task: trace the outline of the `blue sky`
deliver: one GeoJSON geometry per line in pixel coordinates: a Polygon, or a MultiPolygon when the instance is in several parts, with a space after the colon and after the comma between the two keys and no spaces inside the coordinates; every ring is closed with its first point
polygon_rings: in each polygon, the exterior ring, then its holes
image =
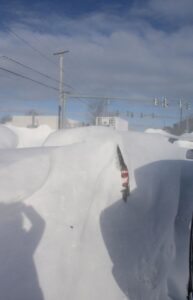
{"type": "Polygon", "coordinates": [[[153,26],[161,29],[167,31],[179,29],[182,26],[193,23],[192,12],[193,14],[193,5],[191,0],[119,0],[121,1],[113,0],[85,0],[81,1],[71,0],[66,1],[58,0],[53,1],[49,0],[36,0],[32,1],[24,0],[1,0],[0,5],[1,11],[0,9],[1,25],[6,24],[7,25],[16,22],[25,22],[27,18],[42,18],[49,19],[55,16],[66,18],[77,18],[92,14],[104,12],[107,16],[109,15],[120,16],[125,19],[129,18],[133,20],[139,19],[148,21],[153,26]]]}
{"type": "MultiPolygon", "coordinates": [[[[137,111],[143,110],[152,112],[156,109],[152,105],[152,101],[155,96],[162,100],[165,96],[171,103],[168,114],[175,114],[177,119],[179,115],[177,103],[182,99],[192,103],[193,89],[192,81],[193,75],[193,0],[187,0],[105,1],[58,1],[8,1],[0,0],[0,54],[5,55],[37,69],[57,79],[59,71],[57,58],[53,56],[54,52],[63,49],[69,49],[70,53],[65,56],[65,82],[69,84],[74,88],[70,92],[75,93],[127,97],[130,101],[124,106],[137,111]],[[16,37],[13,32],[51,59],[55,65],[45,59],[16,37]],[[140,103],[150,100],[149,106],[134,106],[133,102],[140,103]]],[[[58,96],[56,92],[15,77],[0,69],[0,107],[27,107],[33,104],[41,110],[56,112],[58,96]]],[[[57,84],[14,64],[7,60],[0,58],[0,66],[52,85],[57,86],[57,84]]],[[[68,104],[69,111],[76,111],[76,115],[83,110],[83,104],[68,104]]],[[[157,120],[157,125],[162,124],[164,120],[157,120]]],[[[165,113],[160,105],[160,113],[165,113]]]]}
{"type": "MultiPolygon", "coordinates": [[[[74,0],[68,1],[57,0],[53,1],[49,0],[43,0],[39,1],[35,0],[34,1],[18,0],[1,0],[1,18],[7,21],[13,19],[17,21],[21,21],[21,19],[26,13],[29,14],[31,13],[37,16],[44,16],[48,14],[56,14],[62,16],[73,17],[77,17],[81,16],[85,14],[95,13],[97,11],[103,11],[117,13],[123,13],[126,7],[127,11],[133,4],[135,0],[123,0],[119,1],[113,0],[90,0],[78,1],[74,0]]],[[[142,1],[143,4],[146,1],[142,1]]]]}

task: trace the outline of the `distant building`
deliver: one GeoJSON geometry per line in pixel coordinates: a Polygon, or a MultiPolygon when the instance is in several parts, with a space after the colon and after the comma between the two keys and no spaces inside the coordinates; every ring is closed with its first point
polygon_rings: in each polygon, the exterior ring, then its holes
{"type": "MultiPolygon", "coordinates": [[[[58,116],[48,115],[16,115],[18,116],[13,116],[12,119],[10,123],[15,126],[22,127],[26,127],[33,128],[37,127],[41,125],[47,125],[51,128],[55,130],[58,128],[58,116]]],[[[66,121],[66,127],[71,128],[77,127],[81,126],[81,123],[77,121],[68,119],[66,121]]]]}
{"type": "Polygon", "coordinates": [[[96,118],[96,125],[99,126],[104,126],[111,127],[117,130],[126,131],[128,131],[128,121],[119,117],[115,116],[101,116],[96,118]]]}

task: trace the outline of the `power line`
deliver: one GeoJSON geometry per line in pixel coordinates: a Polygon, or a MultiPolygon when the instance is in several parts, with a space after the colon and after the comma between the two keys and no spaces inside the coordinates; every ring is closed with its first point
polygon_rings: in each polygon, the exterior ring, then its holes
{"type": "Polygon", "coordinates": [[[2,70],[6,72],[14,75],[25,79],[28,80],[32,81],[32,82],[36,83],[45,87],[47,87],[54,90],[58,91],[58,89],[54,87],[41,82],[33,79],[29,77],[19,73],[12,71],[2,67],[0,67],[0,70],[2,70]]]}
{"type": "Polygon", "coordinates": [[[22,37],[17,34],[19,33],[16,33],[11,29],[6,28],[7,31],[13,35],[18,39],[27,45],[29,46],[27,47],[29,47],[36,52],[45,59],[56,66],[58,66],[57,63],[56,63],[52,60],[46,55],[42,52],[33,46],[30,44],[32,43],[30,43],[22,37]]]}
{"type": "Polygon", "coordinates": [[[56,82],[59,82],[59,80],[57,80],[37,70],[18,61],[9,57],[5,56],[2,56],[0,57],[8,60],[23,67],[24,67],[37,73],[48,78],[49,79],[50,79],[56,82]]]}
{"type": "Polygon", "coordinates": [[[108,100],[112,101],[110,100],[115,100],[120,101],[118,100],[123,100],[131,102],[141,102],[145,104],[147,103],[150,104],[151,102],[151,100],[145,99],[144,100],[140,99],[139,100],[135,99],[130,99],[129,97],[115,96],[105,96],[85,95],[71,94],[71,92],[68,96],[68,97],[74,99],[72,98],[77,99],[85,99],[92,100],[90,99],[99,100],[104,100],[108,101],[108,100]]]}
{"type": "MultiPolygon", "coordinates": [[[[55,82],[59,83],[59,80],[55,79],[48,75],[41,72],[40,71],[33,68],[32,67],[22,63],[16,60],[6,56],[2,56],[0,57],[8,60],[25,68],[33,71],[55,82]]],[[[69,85],[64,83],[64,85],[70,88],[73,88],[69,85]]]]}
{"type": "Polygon", "coordinates": [[[78,99],[74,99],[70,98],[72,99],[68,99],[72,101],[77,101],[82,103],[86,105],[87,106],[89,106],[89,104],[87,100],[86,99],[76,98],[78,99]]]}
{"type": "MultiPolygon", "coordinates": [[[[32,110],[34,109],[27,108],[23,109],[25,108],[17,109],[19,108],[4,108],[0,107],[0,112],[5,113],[25,113],[25,115],[28,115],[28,113],[31,109],[32,110]]],[[[50,113],[49,111],[43,110],[39,111],[39,109],[37,110],[38,114],[38,115],[42,115],[50,113]]]]}

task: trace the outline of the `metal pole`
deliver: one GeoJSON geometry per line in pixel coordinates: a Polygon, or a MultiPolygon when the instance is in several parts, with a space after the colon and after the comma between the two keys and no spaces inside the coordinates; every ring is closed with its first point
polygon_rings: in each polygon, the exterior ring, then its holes
{"type": "Polygon", "coordinates": [[[168,103],[166,98],[164,98],[162,103],[163,111],[163,122],[165,128],[166,126],[166,116],[165,109],[168,107],[168,103]]]}
{"type": "Polygon", "coordinates": [[[61,108],[60,113],[60,129],[63,128],[64,111],[64,81],[63,83],[64,77],[64,54],[62,54],[64,53],[60,54],[60,104],[61,108]]]}
{"type": "Polygon", "coordinates": [[[32,111],[32,128],[36,127],[35,126],[35,113],[36,112],[32,111]]]}
{"type": "Polygon", "coordinates": [[[189,116],[187,116],[186,121],[186,133],[189,133],[189,116]]]}
{"type": "Polygon", "coordinates": [[[182,125],[183,111],[183,104],[181,99],[179,104],[180,110],[180,128],[182,125]]]}
{"type": "Polygon", "coordinates": [[[65,124],[65,111],[66,99],[64,89],[64,54],[70,52],[67,50],[65,51],[58,52],[53,54],[55,55],[59,55],[60,59],[60,73],[59,90],[59,99],[58,116],[58,129],[60,129],[64,128],[65,124]]]}
{"type": "Polygon", "coordinates": [[[108,116],[108,98],[105,99],[104,108],[105,116],[108,116]]]}

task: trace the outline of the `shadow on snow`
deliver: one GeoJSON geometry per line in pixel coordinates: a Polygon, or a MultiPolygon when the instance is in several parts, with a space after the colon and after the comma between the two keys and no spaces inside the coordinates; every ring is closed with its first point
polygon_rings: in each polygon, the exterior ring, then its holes
{"type": "Polygon", "coordinates": [[[42,237],[45,227],[45,222],[33,208],[20,203],[14,204],[8,204],[0,203],[0,299],[11,300],[43,300],[43,295],[38,281],[38,277],[33,258],[34,253],[42,237]],[[23,227],[23,215],[31,222],[31,228],[27,232],[23,227]]]}
{"type": "Polygon", "coordinates": [[[117,283],[128,299],[141,299],[145,300],[166,299],[185,299],[188,279],[189,222],[190,222],[193,209],[193,162],[189,161],[175,160],[166,160],[164,161],[158,161],[142,167],[136,170],[135,175],[137,188],[131,194],[126,204],[121,199],[105,209],[101,214],[100,221],[101,229],[104,241],[113,265],[112,273],[117,283]]]}

